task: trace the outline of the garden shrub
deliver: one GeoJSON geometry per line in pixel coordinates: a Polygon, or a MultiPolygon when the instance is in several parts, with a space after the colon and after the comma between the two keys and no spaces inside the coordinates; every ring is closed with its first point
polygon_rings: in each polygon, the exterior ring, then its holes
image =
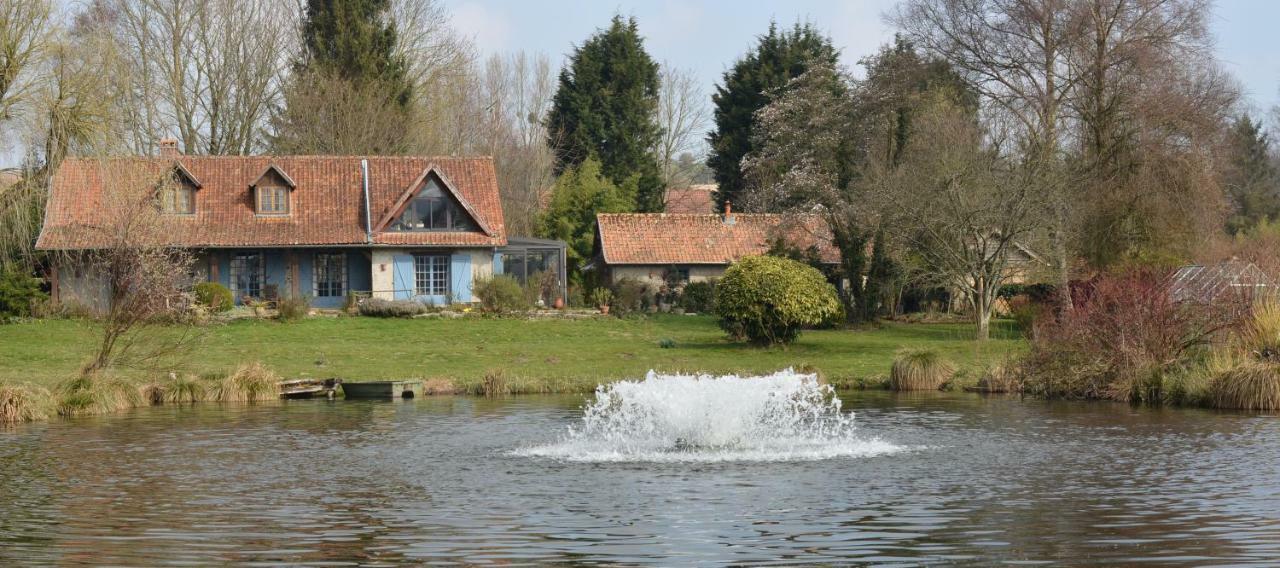
{"type": "Polygon", "coordinates": [[[1170,295],[1165,274],[1141,269],[1119,274],[1102,276],[1072,291],[1072,310],[1064,310],[1055,318],[1044,318],[1035,325],[1030,352],[1020,366],[1024,389],[1035,394],[1052,397],[1107,399],[1134,402],[1156,402],[1164,399],[1162,374],[1195,358],[1216,334],[1238,323],[1242,310],[1228,302],[1209,304],[1175,301],[1170,295]]]}
{"type": "Polygon", "coordinates": [[[229,311],[234,305],[234,299],[230,290],[226,287],[216,282],[200,282],[194,286],[193,290],[197,304],[206,307],[211,313],[219,313],[229,311]]]}
{"type": "Polygon", "coordinates": [[[932,349],[904,349],[897,353],[892,364],[889,382],[890,389],[898,391],[927,390],[937,390],[956,374],[956,367],[932,349]]]}
{"type": "Polygon", "coordinates": [[[401,317],[410,317],[424,313],[428,310],[424,304],[409,300],[389,300],[374,298],[369,298],[359,303],[358,311],[361,316],[390,318],[401,317]]]}
{"type": "Polygon", "coordinates": [[[656,290],[648,284],[636,278],[626,277],[615,281],[613,288],[613,300],[610,305],[612,314],[622,316],[641,312],[650,306],[654,305],[656,290]]]}
{"type": "Polygon", "coordinates": [[[41,280],[30,275],[16,268],[11,267],[0,272],[0,321],[10,318],[30,317],[37,305],[47,299],[47,295],[41,290],[41,280]]]}
{"type": "Polygon", "coordinates": [[[529,300],[528,290],[522,287],[516,279],[507,275],[500,275],[491,278],[481,279],[476,281],[473,288],[473,293],[480,301],[481,309],[486,312],[497,314],[507,314],[528,311],[532,304],[529,300]]]}
{"type": "Polygon", "coordinates": [[[716,282],[712,280],[691,282],[685,285],[681,299],[681,305],[687,312],[698,313],[712,313],[715,308],[715,290],[716,282]]]}
{"type": "Polygon", "coordinates": [[[733,339],[745,339],[759,345],[784,344],[794,341],[802,328],[815,326],[827,321],[840,312],[841,306],[834,288],[818,270],[797,261],[771,256],[750,256],[743,258],[729,267],[717,285],[715,303],[721,326],[733,339]]]}
{"type": "Polygon", "coordinates": [[[613,301],[613,292],[609,289],[604,287],[600,287],[593,290],[590,295],[591,302],[596,307],[601,308],[606,306],[610,306],[613,301]]]}
{"type": "Polygon", "coordinates": [[[286,322],[292,322],[299,321],[306,318],[310,310],[310,303],[308,298],[302,297],[296,298],[284,298],[277,301],[277,316],[279,320],[286,322]]]}

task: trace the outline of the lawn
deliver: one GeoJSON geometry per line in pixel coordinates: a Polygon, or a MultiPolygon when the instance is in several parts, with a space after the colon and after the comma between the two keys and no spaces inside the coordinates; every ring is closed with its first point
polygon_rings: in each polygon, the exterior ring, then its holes
{"type": "MultiPolygon", "coordinates": [[[[208,326],[194,349],[174,364],[178,372],[199,373],[226,372],[245,362],[260,361],[287,378],[338,377],[348,381],[415,378],[448,380],[460,386],[474,385],[488,372],[502,369],[518,391],[584,391],[601,381],[640,377],[651,368],[663,372],[760,373],[791,367],[816,369],[835,384],[848,385],[887,374],[895,350],[908,346],[933,348],[974,375],[983,366],[1025,348],[1022,340],[998,339],[980,343],[971,340],[971,326],[960,324],[890,324],[859,330],[821,330],[804,332],[796,344],[785,348],[764,349],[727,342],[712,317],[671,315],[629,320],[608,318],[584,320],[436,319],[312,318],[298,323],[246,320],[208,326]],[[674,340],[674,347],[660,347],[663,339],[674,340]]],[[[97,335],[93,324],[76,320],[48,320],[0,326],[0,381],[32,382],[48,385],[75,374],[90,352],[97,335]]],[[[1004,325],[994,335],[1013,336],[1004,325]]]]}

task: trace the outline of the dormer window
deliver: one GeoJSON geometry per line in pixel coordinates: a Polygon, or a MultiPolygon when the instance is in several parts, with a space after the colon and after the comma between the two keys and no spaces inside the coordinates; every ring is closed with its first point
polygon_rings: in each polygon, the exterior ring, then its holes
{"type": "Polygon", "coordinates": [[[253,194],[256,214],[270,216],[282,216],[289,215],[291,210],[291,191],[297,187],[292,179],[282,170],[274,164],[268,167],[251,186],[255,194],[253,194]]]}
{"type": "Polygon", "coordinates": [[[449,195],[445,192],[436,178],[429,175],[422,190],[409,201],[400,217],[391,224],[391,229],[395,231],[476,231],[475,225],[468,213],[449,195]]]}
{"type": "Polygon", "coordinates": [[[166,181],[161,182],[157,191],[156,197],[159,208],[163,213],[179,215],[191,215],[195,213],[196,190],[200,188],[200,182],[178,161],[173,167],[166,181]]]}
{"type": "Polygon", "coordinates": [[[256,190],[257,213],[261,215],[287,215],[289,212],[289,188],[278,186],[258,186],[256,190]]]}
{"type": "Polygon", "coordinates": [[[195,213],[195,189],[183,183],[174,183],[162,188],[160,192],[160,204],[163,212],[169,214],[181,214],[190,215],[195,213]]]}

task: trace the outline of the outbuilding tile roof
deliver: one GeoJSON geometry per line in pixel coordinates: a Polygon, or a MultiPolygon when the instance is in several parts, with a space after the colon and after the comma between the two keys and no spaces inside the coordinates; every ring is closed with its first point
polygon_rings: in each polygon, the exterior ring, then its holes
{"type": "Polygon", "coordinates": [[[684,188],[675,188],[667,190],[667,197],[665,208],[666,213],[683,214],[709,214],[716,213],[715,194],[718,189],[718,184],[697,184],[684,188]]]}
{"type": "Polygon", "coordinates": [[[450,232],[374,233],[374,245],[443,246],[503,246],[507,240],[493,161],[491,157],[244,156],[175,156],[161,157],[65,160],[53,180],[44,226],[36,247],[43,249],[80,249],[102,247],[101,213],[124,195],[146,196],[167,173],[181,169],[200,183],[195,192],[195,214],[171,216],[170,244],[191,247],[237,247],[356,245],[367,244],[365,210],[360,161],[368,159],[371,216],[375,222],[391,211],[401,196],[430,168],[435,168],[478,217],[486,232],[450,232]],[[290,194],[290,215],[277,217],[256,215],[251,186],[273,167],[295,185],[290,194]]]}
{"type": "Polygon", "coordinates": [[[802,248],[816,246],[822,259],[829,263],[838,263],[840,257],[825,223],[817,216],[788,216],[769,214],[733,214],[727,217],[715,214],[618,213],[597,215],[598,246],[604,261],[607,265],[727,264],[745,256],[763,254],[768,251],[770,242],[780,235],[793,245],[802,248]]]}

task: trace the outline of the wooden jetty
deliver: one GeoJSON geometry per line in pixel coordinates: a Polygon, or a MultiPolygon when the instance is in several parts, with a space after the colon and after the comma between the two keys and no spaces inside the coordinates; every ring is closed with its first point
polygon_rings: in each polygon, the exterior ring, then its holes
{"type": "Polygon", "coordinates": [[[338,385],[342,383],[341,379],[332,378],[328,379],[302,379],[278,382],[282,398],[292,399],[305,398],[310,398],[321,395],[331,398],[335,396],[338,385]]]}
{"type": "Polygon", "coordinates": [[[422,381],[373,381],[371,382],[347,382],[342,385],[344,397],[348,399],[380,399],[413,398],[422,394],[422,381]]]}

